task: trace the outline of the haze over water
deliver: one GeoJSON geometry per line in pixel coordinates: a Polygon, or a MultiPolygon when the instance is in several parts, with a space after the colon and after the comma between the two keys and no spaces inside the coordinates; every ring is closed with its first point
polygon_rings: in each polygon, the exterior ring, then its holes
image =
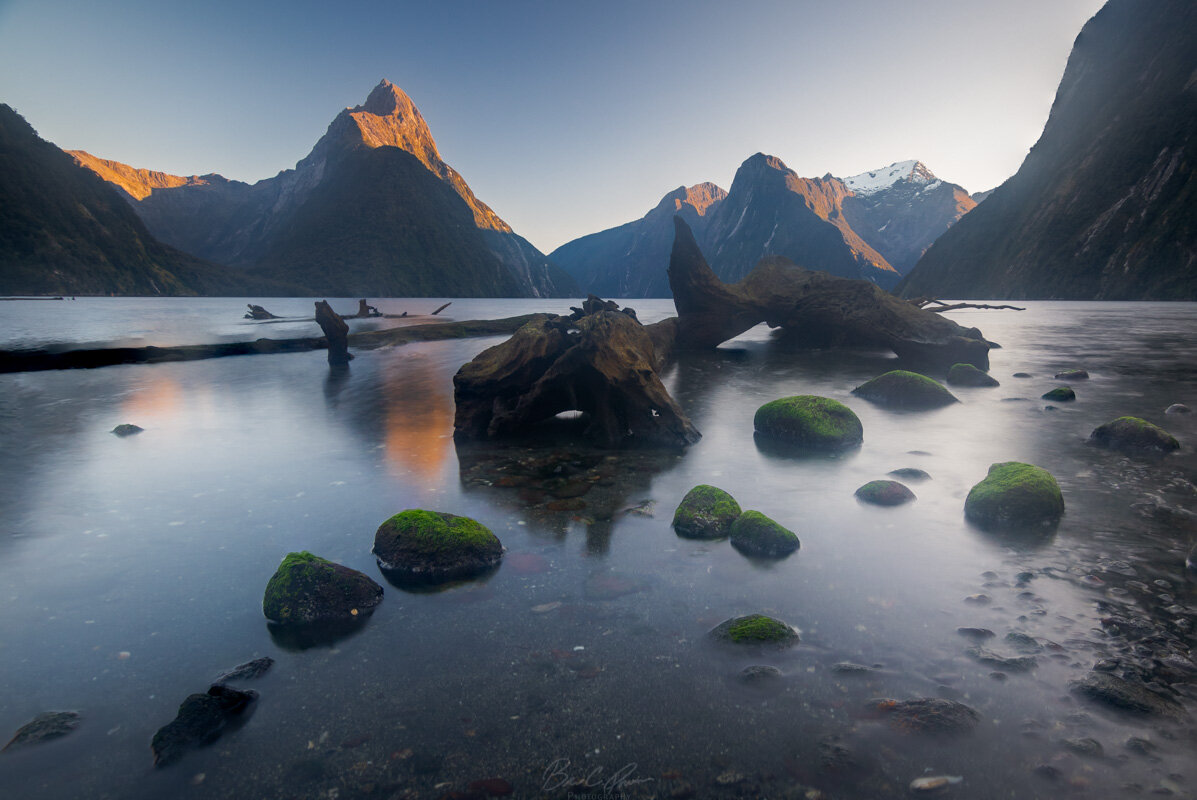
{"type": "MultiPolygon", "coordinates": [[[[1067,686],[1118,646],[1100,627],[1111,606],[1125,606],[1191,639],[1195,585],[1182,564],[1194,533],[1186,518],[1143,507],[1192,509],[1197,423],[1163,409],[1197,400],[1197,304],[1036,303],[1023,312],[956,312],[953,318],[1003,345],[990,354],[998,388],[952,388],[962,403],[932,412],[891,412],[853,397],[850,389],[896,365],[885,352],[787,351],[761,326],[709,354],[684,357],[666,373],[667,387],[704,436],[685,453],[597,452],[581,447],[457,448],[452,439],[454,372],[495,338],[426,343],[359,353],[346,375],[330,375],[323,352],[1,376],[0,536],[0,730],[13,731],[43,709],[79,709],[81,728],[62,740],[0,756],[5,782],[18,797],[436,797],[481,778],[503,777],[523,796],[560,796],[552,776],[626,775],[616,787],[630,797],[666,796],[689,782],[700,797],[785,796],[812,786],[833,798],[899,795],[922,774],[963,776],[950,796],[995,797],[1125,797],[1128,784],[1186,792],[1197,778],[1191,725],[1115,716],[1070,694],[1067,686]],[[369,552],[377,525],[400,510],[417,506],[472,516],[493,529],[509,551],[495,575],[435,593],[411,593],[386,583],[383,603],[353,636],[307,648],[267,630],[261,591],[286,552],[306,549],[383,580],[369,552]],[[1068,511],[1053,537],[1030,545],[984,534],[964,522],[963,497],[993,463],[1010,459],[1042,465],[1060,481],[1068,511]],[[245,724],[167,769],[154,770],[148,742],[188,694],[203,691],[220,672],[262,654],[279,662],[251,687],[262,695],[245,724]],[[757,564],[722,542],[680,540],[669,525],[679,499],[697,483],[713,483],[797,532],[802,549],[781,563],[757,564]],[[844,402],[862,418],[862,449],[837,458],[798,459],[761,452],[753,442],[751,417],[762,402],[793,394],[821,394],[844,402]],[[977,709],[983,721],[972,736],[930,741],[895,731],[865,712],[871,697],[951,696],[977,709]],[[959,626],[981,627],[1026,633],[1050,644],[1033,671],[995,680],[992,668],[967,657],[959,626]],[[1182,441],[1181,451],[1160,461],[1133,460],[1084,443],[1093,427],[1128,413],[1161,424],[1182,441]],[[766,612],[801,629],[802,642],[785,652],[725,652],[705,638],[726,617],[766,612]],[[607,472],[578,508],[551,510],[552,497],[500,484],[521,469],[607,472]],[[893,510],[862,506],[854,489],[902,466],[924,469],[932,479],[910,485],[918,501],[893,510]],[[1076,366],[1090,371],[1073,404],[1045,409],[1053,373],[1076,366]],[[734,679],[743,666],[776,665],[783,675],[770,690],[745,687],[734,679]],[[1063,743],[1089,736],[1102,743],[1105,758],[1083,758],[1063,743]],[[1125,750],[1130,735],[1152,740],[1157,762],[1125,750]],[[123,440],[108,432],[126,421],[146,430],[123,440]],[[836,672],[839,661],[876,668],[861,675],[836,672]],[[1060,771],[1056,782],[1032,772],[1044,763],[1060,771]]],[[[317,335],[314,323],[259,325],[240,321],[246,300],[208,299],[6,303],[0,341],[39,345],[111,342],[165,345],[245,338],[317,335]]],[[[569,301],[469,300],[446,310],[458,320],[567,309],[569,301]]],[[[646,323],[673,314],[670,300],[631,301],[646,323]]],[[[385,312],[428,313],[439,300],[378,301],[385,312]]],[[[262,301],[275,314],[308,315],[310,300],[262,301]]]]}

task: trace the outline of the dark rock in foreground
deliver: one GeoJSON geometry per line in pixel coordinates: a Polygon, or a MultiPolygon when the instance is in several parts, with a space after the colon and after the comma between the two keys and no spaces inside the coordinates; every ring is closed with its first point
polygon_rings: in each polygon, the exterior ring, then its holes
{"type": "Polygon", "coordinates": [[[1129,416],[1124,416],[1098,427],[1091,433],[1089,441],[1099,446],[1130,454],[1150,452],[1164,453],[1179,449],[1179,442],[1164,430],[1140,418],[1129,416]]]}
{"type": "Polygon", "coordinates": [[[672,524],[677,534],[686,538],[701,539],[723,538],[729,535],[732,524],[742,514],[742,509],[731,495],[716,487],[708,485],[698,485],[689,491],[676,509],[672,524]]]}
{"type": "Polygon", "coordinates": [[[971,732],[980,720],[979,714],[968,706],[952,700],[937,698],[920,698],[907,701],[886,700],[876,701],[875,708],[887,715],[891,726],[901,731],[934,734],[957,734],[971,732]]]}
{"type": "Polygon", "coordinates": [[[1070,686],[1072,692],[1116,709],[1139,714],[1177,717],[1183,715],[1183,709],[1178,703],[1155,693],[1140,684],[1134,683],[1107,672],[1091,671],[1085,678],[1073,682],[1070,686]]]}
{"type": "Polygon", "coordinates": [[[142,432],[144,429],[134,424],[125,423],[116,426],[111,432],[112,433],[119,437],[125,437],[142,432]]]}
{"type": "Polygon", "coordinates": [[[846,406],[828,398],[810,395],[802,395],[775,400],[760,406],[754,417],[754,424],[757,434],[786,444],[812,450],[835,451],[856,447],[862,442],[863,428],[858,417],[846,406]]]}
{"type": "Polygon", "coordinates": [[[363,573],[316,556],[307,551],[288,553],[266,586],[263,602],[263,612],[268,619],[284,625],[291,625],[334,620],[351,620],[370,611],[382,601],[383,588],[363,573]]]}
{"type": "Polygon", "coordinates": [[[382,569],[403,574],[415,580],[437,582],[474,577],[493,569],[502,559],[504,549],[498,538],[488,529],[473,519],[442,512],[415,509],[404,511],[389,518],[376,531],[373,550],[382,569]]]}
{"type": "Polygon", "coordinates": [[[208,744],[216,740],[231,721],[242,714],[258,697],[256,692],[239,690],[218,684],[211,686],[206,694],[192,694],[183,701],[174,720],[156,732],[151,743],[155,766],[165,766],[178,760],[191,748],[208,744]]]}
{"type": "Polygon", "coordinates": [[[799,642],[799,635],[792,627],[781,621],[763,614],[754,614],[725,620],[708,633],[714,640],[739,645],[769,645],[781,648],[792,646],[799,642]]]}
{"type": "Polygon", "coordinates": [[[886,480],[875,480],[862,486],[856,490],[855,495],[861,501],[875,505],[888,506],[896,506],[916,499],[914,493],[906,486],[896,481],[886,480]]]}
{"type": "Polygon", "coordinates": [[[957,363],[950,368],[946,381],[949,385],[971,387],[995,387],[1000,385],[999,381],[971,364],[957,363]]]}
{"type": "Polygon", "coordinates": [[[903,370],[892,370],[853,389],[852,393],[865,399],[886,407],[906,409],[932,409],[958,402],[957,398],[939,383],[923,375],[903,370]]]}
{"type": "Polygon", "coordinates": [[[742,513],[730,527],[730,541],[732,546],[745,555],[766,558],[782,558],[799,549],[800,541],[795,534],[759,511],[750,510],[742,513]]]}
{"type": "Polygon", "coordinates": [[[1055,477],[1042,468],[1017,462],[1004,462],[991,465],[987,477],[970,490],[965,503],[965,515],[971,521],[985,528],[1006,528],[1018,526],[1055,523],[1064,512],[1064,501],[1055,477]]]}
{"type": "Polygon", "coordinates": [[[241,664],[222,674],[216,679],[215,683],[224,683],[230,681],[253,679],[259,678],[267,672],[275,663],[273,658],[267,657],[262,657],[241,664]]]}
{"type": "Polygon", "coordinates": [[[55,739],[67,735],[78,727],[81,717],[78,712],[70,711],[52,711],[38,714],[34,719],[22,726],[0,752],[55,739]]]}

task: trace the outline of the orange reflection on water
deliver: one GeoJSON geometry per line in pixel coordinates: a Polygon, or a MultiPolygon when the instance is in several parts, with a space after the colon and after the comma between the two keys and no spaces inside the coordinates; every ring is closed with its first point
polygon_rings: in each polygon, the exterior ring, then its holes
{"type": "Polygon", "coordinates": [[[451,376],[443,373],[426,359],[410,357],[391,359],[383,369],[385,404],[385,455],[392,472],[416,478],[423,486],[430,487],[439,485],[444,467],[449,458],[452,441],[454,407],[451,376]]]}
{"type": "Polygon", "coordinates": [[[158,422],[179,415],[184,409],[184,393],[178,382],[170,378],[156,374],[151,370],[145,370],[145,375],[140,381],[140,386],[129,394],[122,403],[122,416],[130,420],[147,420],[154,417],[158,422]]]}

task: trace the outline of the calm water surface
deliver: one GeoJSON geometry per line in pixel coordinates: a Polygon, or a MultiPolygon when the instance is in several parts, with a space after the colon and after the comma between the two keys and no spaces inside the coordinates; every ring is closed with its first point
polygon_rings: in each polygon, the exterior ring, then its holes
{"type": "MultiPolygon", "coordinates": [[[[1144,616],[1192,646],[1195,589],[1182,564],[1194,536],[1197,423],[1162,412],[1173,402],[1197,407],[1197,305],[1032,303],[1026,312],[957,312],[954,317],[1004,345],[991,356],[998,389],[953,389],[962,403],[918,414],[884,411],[850,395],[851,388],[896,365],[888,353],[788,352],[759,327],[710,354],[683,358],[666,373],[667,385],[704,436],[684,454],[594,453],[578,447],[457,449],[452,441],[452,376],[463,363],[501,338],[429,343],[359,353],[346,375],[330,375],[322,352],[0,376],[0,732],[13,731],[42,710],[78,709],[84,722],[65,739],[0,755],[0,790],[21,798],[436,798],[483,777],[509,780],[520,797],[559,796],[562,777],[587,777],[626,797],[865,797],[902,796],[920,775],[962,775],[945,797],[1118,797],[1162,791],[1191,797],[1197,784],[1193,723],[1116,716],[1069,694],[1068,684],[1122,646],[1100,623],[1115,608],[1144,616]],[[385,583],[369,553],[375,528],[390,515],[413,506],[468,514],[492,528],[509,550],[491,578],[435,593],[410,593],[385,583]],[[303,548],[363,571],[385,585],[386,599],[355,635],[311,647],[271,634],[261,613],[262,589],[285,553],[303,548]],[[1034,462],[1054,473],[1068,509],[1054,537],[1032,544],[984,535],[963,520],[963,498],[994,461],[1034,462]],[[237,663],[264,654],[278,661],[267,676],[249,684],[262,696],[244,725],[166,769],[153,769],[149,741],[183,701],[237,663]],[[761,452],[752,441],[752,416],[760,403],[791,394],[820,394],[843,401],[860,416],[866,432],[861,450],[838,458],[797,459],[761,452]],[[712,483],[798,532],[802,549],[779,564],[750,562],[725,543],[678,539],[669,526],[676,503],[696,483],[712,483]],[[901,734],[866,712],[871,698],[959,698],[983,717],[975,734],[941,740],[901,734]],[[1182,451],[1159,461],[1138,461],[1087,446],[1093,427],[1127,413],[1162,424],[1181,440],[1182,451]],[[801,630],[802,644],[785,652],[726,652],[704,637],[722,619],[755,611],[781,617],[801,630]],[[1033,671],[1003,676],[966,655],[960,625],[992,629],[991,649],[1014,655],[1000,637],[1017,630],[1049,645],[1033,671]],[[553,472],[607,469],[581,506],[500,480],[522,470],[553,472]],[[911,484],[918,501],[895,510],[861,506],[853,490],[901,466],[925,469],[932,480],[911,484]],[[1070,366],[1089,370],[1076,402],[1049,410],[1039,397],[1070,366]],[[783,674],[770,688],[745,687],[734,676],[750,663],[777,666],[783,674]],[[1103,756],[1082,757],[1066,742],[1089,737],[1101,742],[1103,756]],[[1123,748],[1131,735],[1153,742],[1151,758],[1123,748]],[[108,432],[124,421],[146,429],[124,440],[108,432]],[[860,675],[832,670],[845,660],[876,668],[860,675]]],[[[0,345],[169,344],[318,334],[313,322],[260,325],[239,318],[250,298],[5,303],[0,310],[0,345]]],[[[456,320],[568,309],[569,301],[468,300],[449,307],[456,320]]],[[[379,301],[384,312],[428,313],[438,300],[379,301]]],[[[310,299],[262,301],[275,314],[309,315],[310,299]]],[[[645,322],[672,314],[670,301],[632,301],[645,322]]]]}

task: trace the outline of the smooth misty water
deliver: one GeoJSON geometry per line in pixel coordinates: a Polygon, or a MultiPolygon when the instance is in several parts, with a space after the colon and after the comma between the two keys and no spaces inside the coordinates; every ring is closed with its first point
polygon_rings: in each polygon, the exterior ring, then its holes
{"type": "MultiPolygon", "coordinates": [[[[1004,345],[991,356],[1000,389],[954,389],[963,402],[939,411],[895,414],[856,399],[849,390],[896,363],[884,353],[786,352],[760,327],[709,355],[686,357],[668,371],[667,386],[705,436],[684,454],[594,454],[579,448],[497,454],[535,462],[554,451],[610,470],[580,509],[551,511],[534,492],[502,487],[489,450],[457,449],[452,441],[453,372],[496,338],[418,344],[360,353],[346,376],[331,376],[321,352],[0,376],[0,676],[0,731],[13,731],[43,709],[76,709],[84,723],[66,739],[0,755],[0,791],[19,798],[436,797],[478,778],[503,777],[524,797],[571,777],[626,775],[625,795],[666,797],[690,783],[698,796],[797,796],[814,786],[830,797],[901,796],[920,774],[963,775],[949,797],[1115,797],[1165,788],[1188,797],[1197,783],[1192,724],[1119,717],[1069,695],[1067,685],[1115,647],[1101,628],[1099,602],[1127,605],[1192,639],[1194,587],[1182,564],[1193,534],[1182,512],[1194,509],[1197,423],[1162,411],[1175,401],[1197,406],[1197,305],[1032,303],[1026,312],[958,312],[954,317],[1004,345]],[[418,595],[385,584],[369,552],[376,526],[389,515],[413,506],[474,516],[497,532],[509,551],[503,566],[486,581],[418,595]],[[284,553],[302,548],[364,571],[386,586],[385,601],[354,636],[306,649],[271,634],[261,613],[262,590],[284,553]],[[971,528],[962,518],[963,497],[994,461],[1036,462],[1058,476],[1068,510],[1054,538],[1035,546],[1007,542],[971,528]],[[254,687],[262,696],[246,723],[168,769],[152,768],[149,741],[183,701],[228,668],[261,654],[278,662],[254,687]],[[751,563],[726,544],[679,540],[668,525],[677,502],[696,483],[714,483],[798,532],[802,549],[779,564],[751,563]],[[854,408],[866,429],[863,448],[841,458],[795,459],[760,452],[752,440],[752,415],[762,402],[797,393],[831,396],[854,408]],[[869,698],[961,698],[983,715],[975,734],[941,741],[899,734],[864,712],[869,698]],[[987,626],[1000,637],[1017,630],[1057,644],[1033,671],[998,680],[968,656],[958,626],[987,626]],[[1182,451],[1156,463],[1129,459],[1084,444],[1094,426],[1126,413],[1161,423],[1182,441],[1182,451]],[[704,639],[726,617],[759,611],[781,617],[802,630],[802,644],[784,653],[728,653],[704,639]],[[919,500],[897,510],[861,506],[852,495],[857,486],[908,465],[927,470],[933,480],[910,484],[919,500]],[[1076,365],[1090,370],[1074,404],[1044,410],[1052,373],[1076,365]],[[784,675],[772,689],[745,688],[733,676],[753,662],[778,666],[784,675]],[[1104,758],[1081,758],[1061,743],[1082,736],[1102,742],[1104,758]],[[1155,761],[1123,749],[1132,734],[1156,743],[1155,761]],[[831,671],[841,660],[880,667],[864,676],[831,671]],[[108,432],[125,421],[147,429],[125,440],[108,432]],[[1180,509],[1169,518],[1143,514],[1143,502],[1180,509]],[[829,765],[838,745],[851,751],[852,766],[829,765]],[[1060,770],[1057,782],[1031,772],[1042,763],[1060,770]],[[655,500],[652,517],[622,511],[655,500]],[[964,601],[979,592],[993,599],[986,607],[964,601]]],[[[264,326],[239,321],[246,300],[101,300],[2,304],[0,335],[7,343],[194,343],[236,337],[316,335],[314,322],[264,326]]],[[[566,308],[568,301],[473,300],[449,307],[457,320],[566,308]]],[[[438,301],[380,302],[384,312],[428,313],[438,301]]],[[[669,301],[633,301],[645,322],[671,314],[669,301]]],[[[274,313],[308,314],[310,300],[263,302],[274,313]]]]}

